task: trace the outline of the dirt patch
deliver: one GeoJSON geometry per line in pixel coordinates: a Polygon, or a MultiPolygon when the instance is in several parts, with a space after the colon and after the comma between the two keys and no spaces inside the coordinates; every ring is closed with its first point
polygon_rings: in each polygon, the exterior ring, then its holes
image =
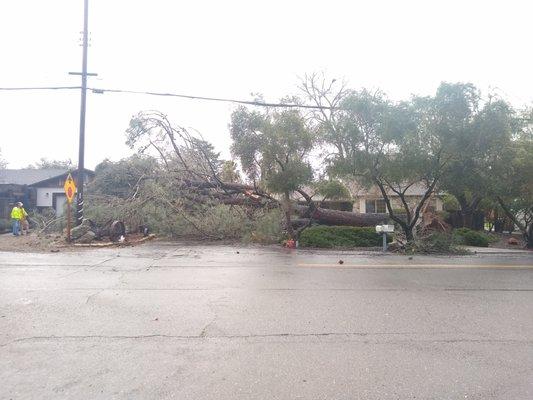
{"type": "MultiPolygon", "coordinates": [[[[92,249],[101,247],[118,246],[131,246],[144,242],[147,238],[143,238],[143,234],[135,234],[127,235],[125,243],[114,243],[107,241],[95,241],[93,246],[87,245],[85,246],[73,245],[66,242],[65,237],[59,234],[39,234],[32,232],[28,235],[14,236],[10,233],[0,235],[0,251],[25,252],[41,253],[46,252],[58,252],[79,251],[82,249],[92,249]]],[[[153,239],[151,237],[147,239],[153,239]]]]}
{"type": "Polygon", "coordinates": [[[10,233],[0,235],[0,251],[29,252],[45,252],[58,251],[62,245],[66,244],[64,238],[57,234],[38,235],[35,233],[31,233],[28,235],[15,236],[10,233]]]}

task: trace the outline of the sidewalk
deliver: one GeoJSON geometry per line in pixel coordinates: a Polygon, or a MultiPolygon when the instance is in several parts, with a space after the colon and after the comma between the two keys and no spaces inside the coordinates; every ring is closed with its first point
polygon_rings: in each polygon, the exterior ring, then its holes
{"type": "Polygon", "coordinates": [[[498,248],[484,247],[464,246],[460,247],[463,248],[471,252],[481,254],[533,254],[533,251],[524,249],[514,249],[498,248]]]}

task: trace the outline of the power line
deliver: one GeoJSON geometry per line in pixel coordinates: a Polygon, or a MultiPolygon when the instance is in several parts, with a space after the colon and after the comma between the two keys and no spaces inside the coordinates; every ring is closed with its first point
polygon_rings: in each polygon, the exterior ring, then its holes
{"type": "Polygon", "coordinates": [[[257,106],[270,107],[294,108],[315,109],[337,109],[336,107],[318,106],[302,104],[286,103],[276,103],[257,101],[252,101],[233,99],[212,97],[198,96],[174,93],[154,92],[138,91],[118,89],[88,88],[88,89],[100,94],[107,92],[112,93],[139,94],[154,96],[171,97],[183,98],[187,99],[207,101],[224,102],[257,106]]]}
{"type": "Polygon", "coordinates": [[[36,90],[66,90],[77,89],[81,89],[81,87],[79,86],[50,86],[48,87],[0,87],[1,92],[2,91],[17,91],[36,90]]]}
{"type": "MultiPolygon", "coordinates": [[[[278,103],[255,101],[251,101],[235,99],[212,97],[181,94],[175,93],[139,91],[120,89],[90,88],[86,88],[97,94],[111,93],[126,94],[137,94],[153,96],[168,97],[173,97],[194,100],[207,101],[222,102],[240,104],[263,107],[296,108],[321,110],[343,110],[343,107],[338,107],[320,106],[304,104],[284,103],[278,103]]],[[[49,87],[0,87],[0,91],[13,91],[36,90],[60,90],[81,89],[81,86],[53,86],[49,87]]],[[[521,118],[525,120],[531,120],[528,118],[521,118]]]]}
{"type": "MultiPolygon", "coordinates": [[[[335,110],[340,108],[336,107],[320,106],[303,104],[287,103],[277,103],[257,101],[251,101],[235,99],[212,97],[190,95],[174,93],[139,91],[120,89],[90,88],[86,88],[97,94],[110,93],[136,94],[165,97],[173,97],[194,100],[207,101],[222,102],[240,104],[264,107],[293,108],[335,110]]],[[[20,87],[4,88],[0,87],[0,91],[13,91],[36,90],[54,90],[77,89],[81,89],[81,86],[57,86],[55,87],[20,87]]]]}

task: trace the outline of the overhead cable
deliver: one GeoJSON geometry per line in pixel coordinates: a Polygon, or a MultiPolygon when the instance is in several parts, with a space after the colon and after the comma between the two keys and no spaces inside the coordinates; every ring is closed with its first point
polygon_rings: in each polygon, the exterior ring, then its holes
{"type": "MultiPolygon", "coordinates": [[[[324,109],[333,110],[338,108],[334,107],[302,104],[288,103],[278,103],[266,102],[255,100],[242,100],[225,98],[198,96],[174,93],[159,92],[139,91],[119,89],[91,88],[86,89],[98,94],[109,93],[138,94],[165,97],[173,97],[194,100],[206,101],[223,102],[248,105],[264,107],[292,108],[311,109],[324,109]]],[[[0,91],[13,91],[36,90],[60,90],[81,89],[81,86],[59,86],[55,87],[0,87],[0,91]]]]}
{"type": "Polygon", "coordinates": [[[79,86],[50,86],[48,87],[0,87],[1,92],[2,91],[17,91],[36,90],[66,90],[77,89],[81,89],[81,87],[79,86]]]}

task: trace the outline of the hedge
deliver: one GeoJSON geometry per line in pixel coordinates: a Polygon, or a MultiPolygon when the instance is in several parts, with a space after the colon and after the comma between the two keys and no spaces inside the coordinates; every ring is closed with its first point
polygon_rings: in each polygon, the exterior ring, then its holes
{"type": "MultiPolygon", "coordinates": [[[[331,248],[338,247],[374,247],[382,245],[382,236],[376,233],[374,227],[328,226],[313,226],[303,231],[299,239],[299,243],[301,247],[331,248]]],[[[389,243],[392,239],[389,235],[388,239],[389,243]]]]}
{"type": "Polygon", "coordinates": [[[488,247],[490,240],[487,234],[479,232],[466,228],[460,228],[453,231],[454,240],[459,244],[462,244],[470,246],[481,247],[488,247]]]}

